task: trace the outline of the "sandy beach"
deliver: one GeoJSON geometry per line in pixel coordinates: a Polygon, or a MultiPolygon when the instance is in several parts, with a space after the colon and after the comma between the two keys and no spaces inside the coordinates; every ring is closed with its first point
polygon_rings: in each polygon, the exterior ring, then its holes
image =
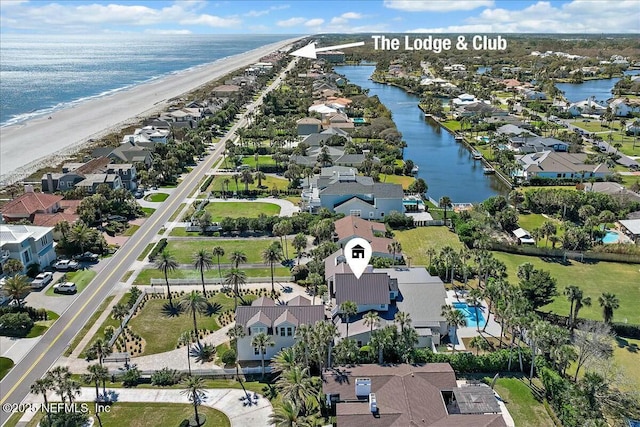
{"type": "Polygon", "coordinates": [[[101,98],[90,100],[84,103],[52,113],[51,118],[43,117],[0,129],[0,185],[5,185],[23,179],[42,167],[59,163],[65,157],[75,152],[88,143],[90,139],[96,139],[137,121],[141,118],[164,109],[168,100],[175,98],[237,69],[258,61],[260,57],[290,44],[299,38],[295,38],[267,45],[257,49],[217,61],[209,65],[199,67],[147,83],[101,98]]]}

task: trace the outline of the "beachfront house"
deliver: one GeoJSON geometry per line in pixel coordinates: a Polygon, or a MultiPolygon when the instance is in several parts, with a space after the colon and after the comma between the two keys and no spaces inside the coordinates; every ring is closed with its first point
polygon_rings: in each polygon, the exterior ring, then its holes
{"type": "Polygon", "coordinates": [[[337,426],[362,427],[375,427],[436,426],[440,427],[469,426],[504,427],[508,425],[503,417],[501,407],[492,389],[484,384],[457,382],[453,368],[447,363],[418,364],[389,364],[385,365],[371,364],[325,369],[322,374],[323,382],[323,391],[330,416],[335,417],[337,426]]]}
{"type": "Polygon", "coordinates": [[[524,155],[516,156],[516,160],[520,168],[513,172],[513,176],[525,180],[529,180],[535,177],[553,179],[574,179],[587,180],[591,178],[604,178],[611,173],[605,163],[595,164],[586,164],[587,155],[583,153],[562,153],[551,151],[543,151],[524,155]]]}
{"type": "Polygon", "coordinates": [[[56,259],[56,254],[54,248],[53,227],[42,227],[27,225],[14,225],[0,224],[0,264],[4,264],[8,259],[15,259],[20,261],[24,267],[25,273],[28,266],[34,263],[38,264],[40,269],[47,267],[56,259]]]}
{"type": "Polygon", "coordinates": [[[265,333],[273,340],[275,345],[268,348],[264,356],[265,360],[269,360],[282,349],[295,345],[295,336],[297,328],[302,324],[311,325],[319,321],[325,320],[325,314],[324,305],[312,305],[310,300],[301,296],[296,296],[285,304],[278,304],[273,300],[267,297],[261,297],[253,301],[250,306],[238,306],[236,310],[236,324],[244,328],[245,336],[238,339],[237,345],[238,351],[238,360],[249,361],[247,360],[259,361],[262,357],[259,350],[251,345],[254,336],[260,333],[265,333]]]}
{"type": "Polygon", "coordinates": [[[108,158],[117,163],[127,163],[131,164],[136,163],[143,163],[147,168],[151,166],[153,160],[152,153],[152,143],[146,143],[126,142],[115,148],[107,147],[96,148],[92,153],[92,157],[96,157],[103,156],[108,158]]]}
{"type": "Polygon", "coordinates": [[[10,201],[3,205],[0,211],[5,222],[9,223],[24,220],[32,222],[37,213],[44,214],[52,214],[61,210],[60,203],[64,198],[58,195],[34,192],[32,186],[26,186],[25,193],[10,201]]]}

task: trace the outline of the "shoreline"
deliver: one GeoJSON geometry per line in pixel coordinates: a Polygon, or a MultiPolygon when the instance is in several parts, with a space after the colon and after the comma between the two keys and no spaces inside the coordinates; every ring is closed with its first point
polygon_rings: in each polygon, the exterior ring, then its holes
{"type": "Polygon", "coordinates": [[[169,101],[186,94],[229,73],[258,61],[261,56],[290,45],[302,37],[296,37],[274,43],[198,66],[130,87],[105,96],[88,100],[51,113],[51,120],[44,116],[0,128],[2,143],[0,149],[0,186],[8,185],[21,180],[44,167],[58,164],[92,143],[91,139],[98,139],[132,124],[136,124],[143,118],[162,111],[167,107],[169,101]]]}

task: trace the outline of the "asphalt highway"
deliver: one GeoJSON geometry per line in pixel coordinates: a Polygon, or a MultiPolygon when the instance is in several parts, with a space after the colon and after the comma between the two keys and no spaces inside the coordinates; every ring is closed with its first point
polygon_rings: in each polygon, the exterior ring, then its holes
{"type": "Polygon", "coordinates": [[[19,404],[29,393],[29,388],[37,379],[41,378],[63,353],[76,335],[111,292],[120,279],[168,220],[171,215],[196,187],[222,154],[227,141],[234,138],[236,130],[247,125],[246,114],[256,109],[262,102],[264,95],[278,86],[281,82],[286,71],[290,70],[298,60],[294,59],[261,95],[258,99],[248,106],[247,111],[217,144],[213,152],[189,173],[165,202],[140,227],[133,237],[128,240],[113,256],[87,287],[51,327],[46,332],[33,348],[0,382],[0,425],[4,425],[12,413],[4,411],[11,404],[19,404]]]}

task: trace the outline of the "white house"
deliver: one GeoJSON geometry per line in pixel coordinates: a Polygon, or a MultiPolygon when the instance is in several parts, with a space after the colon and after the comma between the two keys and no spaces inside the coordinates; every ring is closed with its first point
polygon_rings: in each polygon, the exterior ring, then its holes
{"type": "Polygon", "coordinates": [[[600,115],[606,113],[607,107],[603,106],[592,100],[586,100],[570,104],[570,106],[566,109],[572,116],[589,115],[600,115]]]}
{"type": "Polygon", "coordinates": [[[325,319],[324,305],[312,305],[310,300],[298,295],[283,305],[276,305],[275,301],[266,297],[261,297],[252,302],[252,306],[239,306],[236,310],[236,324],[243,327],[245,332],[245,337],[239,338],[237,343],[238,353],[238,360],[261,360],[262,356],[258,348],[252,346],[253,337],[260,333],[265,333],[272,339],[275,345],[268,347],[264,356],[265,360],[269,360],[282,349],[293,346],[295,342],[295,334],[298,327],[303,324],[311,325],[325,319]]]}
{"type": "Polygon", "coordinates": [[[38,263],[41,269],[50,265],[56,258],[56,254],[54,248],[53,227],[44,227],[21,225],[14,225],[0,224],[0,263],[4,263],[9,259],[16,259],[20,261],[26,269],[29,264],[38,263]]]}
{"type": "Polygon", "coordinates": [[[632,115],[632,113],[636,113],[640,112],[640,104],[636,103],[632,103],[629,99],[618,98],[614,100],[609,104],[612,111],[616,116],[621,117],[627,117],[632,115]]]}

